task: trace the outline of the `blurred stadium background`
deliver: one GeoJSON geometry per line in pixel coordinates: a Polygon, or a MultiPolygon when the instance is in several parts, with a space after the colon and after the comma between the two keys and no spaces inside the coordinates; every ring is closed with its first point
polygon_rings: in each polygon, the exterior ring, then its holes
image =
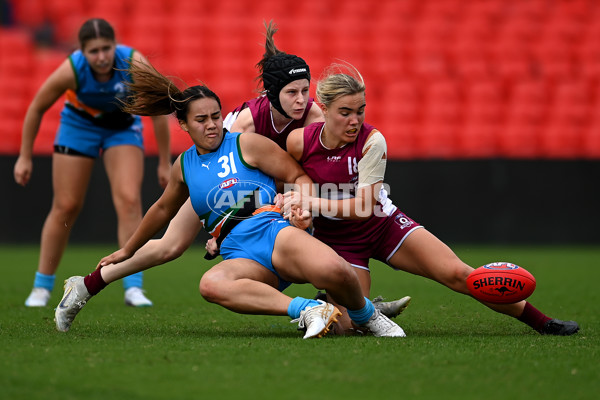
{"type": "MultiPolygon", "coordinates": [[[[37,179],[25,191],[12,182],[12,166],[19,149],[21,125],[28,103],[45,78],[77,46],[76,35],[82,22],[91,17],[103,17],[114,25],[118,41],[136,47],[162,72],[182,78],[187,84],[203,81],[220,95],[226,112],[257,93],[255,65],[263,53],[263,22],[273,19],[280,29],[274,38],[279,49],[304,57],[316,79],[327,65],[340,59],[352,63],[362,72],[367,85],[367,121],[379,128],[387,138],[391,161],[387,176],[395,202],[407,213],[451,241],[478,241],[599,242],[598,219],[600,164],[600,2],[593,0],[326,0],[200,1],[196,0],[4,0],[0,33],[0,158],[5,198],[0,206],[8,226],[22,225],[24,216],[40,228],[50,203],[49,171],[36,166],[37,179]]],[[[62,103],[58,102],[45,117],[35,148],[41,166],[50,166],[49,157],[62,103]]],[[[39,229],[28,226],[0,235],[0,241],[38,240],[39,229]]],[[[191,144],[172,120],[173,154],[178,154],[191,144]]],[[[100,239],[90,233],[89,224],[95,224],[96,234],[114,236],[114,226],[105,232],[83,214],[81,238],[100,239]]],[[[147,120],[145,136],[149,160],[157,153],[151,125],[147,120]]],[[[151,203],[158,192],[153,184],[146,198],[151,203]]],[[[155,180],[153,168],[147,168],[148,179],[155,180]]]]}

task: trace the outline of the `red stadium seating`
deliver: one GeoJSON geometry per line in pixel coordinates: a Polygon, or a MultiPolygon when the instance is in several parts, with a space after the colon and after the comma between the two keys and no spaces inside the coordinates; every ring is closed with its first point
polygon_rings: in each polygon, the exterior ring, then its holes
{"type": "Polygon", "coordinates": [[[539,143],[539,137],[542,127],[534,124],[519,124],[515,122],[508,122],[503,128],[498,137],[498,144],[499,154],[505,157],[522,159],[533,158],[539,158],[541,154],[539,143]]]}
{"type": "Polygon", "coordinates": [[[48,2],[44,0],[20,0],[16,1],[12,1],[11,3],[13,10],[15,20],[21,25],[31,28],[36,28],[42,26],[48,19],[48,2]]]}
{"type": "Polygon", "coordinates": [[[541,42],[536,45],[533,50],[536,71],[549,80],[558,80],[567,79],[574,76],[575,69],[574,60],[575,60],[571,44],[563,41],[559,41],[551,37],[547,37],[541,42]]]}
{"type": "Polygon", "coordinates": [[[34,47],[30,35],[26,30],[20,29],[10,29],[0,28],[0,73],[8,75],[21,73],[25,71],[30,71],[34,63],[34,59],[33,55],[34,47]]]}
{"type": "Polygon", "coordinates": [[[458,158],[460,153],[457,136],[459,127],[454,124],[442,123],[435,121],[426,120],[419,128],[415,135],[415,149],[420,157],[442,159],[449,159],[458,158]]]}
{"type": "Polygon", "coordinates": [[[423,115],[425,120],[431,121],[435,124],[458,124],[462,117],[463,106],[461,88],[457,81],[453,80],[438,80],[427,84],[424,90],[423,115]]]}
{"type": "Polygon", "coordinates": [[[498,144],[498,137],[503,134],[501,125],[492,123],[483,123],[477,124],[472,121],[468,121],[457,130],[456,135],[457,157],[462,158],[493,158],[501,155],[498,144]]]}
{"type": "Polygon", "coordinates": [[[495,43],[490,43],[491,62],[492,74],[498,78],[504,80],[508,84],[512,84],[521,80],[529,79],[534,76],[534,66],[533,57],[530,49],[520,41],[500,37],[495,43]]]}
{"type": "Polygon", "coordinates": [[[547,116],[549,97],[549,92],[547,83],[539,78],[534,80],[525,80],[518,82],[513,85],[509,94],[509,100],[506,117],[509,123],[513,121],[520,125],[523,124],[542,124],[547,116]]]}
{"type": "Polygon", "coordinates": [[[483,81],[483,80],[464,85],[465,98],[464,109],[464,114],[465,120],[470,121],[475,124],[494,124],[498,125],[502,123],[504,119],[505,106],[506,102],[505,98],[504,87],[498,82],[494,80],[483,81]]]}
{"type": "MultiPolygon", "coordinates": [[[[9,127],[20,126],[27,104],[41,83],[66,55],[48,56],[34,48],[35,32],[47,21],[53,25],[58,50],[76,47],[75,33],[84,20],[91,17],[104,17],[115,26],[118,40],[139,49],[163,72],[183,78],[186,84],[206,83],[222,96],[225,111],[255,93],[256,64],[264,51],[263,22],[273,19],[280,29],[274,38],[279,49],[302,56],[310,63],[315,83],[326,66],[341,59],[359,68],[367,84],[367,120],[382,130],[386,137],[390,156],[403,159],[504,157],[513,158],[600,158],[600,125],[596,116],[600,101],[600,2],[585,0],[528,0],[508,2],[504,0],[382,0],[376,3],[362,1],[308,0],[294,4],[294,13],[290,13],[289,3],[281,0],[211,2],[200,0],[131,0],[73,1],[12,0],[16,27],[0,29],[0,90],[13,94],[12,101],[0,101],[0,112],[9,127]]],[[[57,122],[59,106],[43,122],[39,151],[48,152],[57,122]]],[[[2,144],[2,151],[19,149],[13,138],[2,144]]],[[[150,138],[148,151],[155,151],[150,138]]]]}
{"type": "Polygon", "coordinates": [[[566,123],[554,123],[547,126],[540,134],[540,155],[545,158],[554,159],[571,159],[576,158],[582,154],[582,138],[584,129],[580,126],[566,123]]]}
{"type": "Polygon", "coordinates": [[[596,32],[599,36],[593,38],[588,37],[578,45],[574,51],[575,62],[575,73],[589,81],[597,81],[600,77],[600,41],[596,38],[600,36],[600,29],[596,32]]]}
{"type": "Polygon", "coordinates": [[[581,80],[569,80],[556,83],[554,86],[549,122],[566,123],[581,126],[589,124],[592,111],[591,105],[592,99],[589,83],[581,80]]]}
{"type": "Polygon", "coordinates": [[[600,117],[596,117],[596,118],[589,127],[588,129],[582,132],[581,145],[581,153],[580,157],[591,159],[600,159],[600,117]]]}
{"type": "Polygon", "coordinates": [[[388,151],[388,156],[391,158],[409,159],[420,158],[416,156],[418,151],[417,146],[417,136],[421,131],[420,127],[415,123],[409,123],[399,120],[396,123],[380,124],[377,127],[382,133],[386,139],[388,151]]]}
{"type": "Polygon", "coordinates": [[[381,107],[384,111],[384,116],[392,116],[401,121],[415,123],[420,115],[421,110],[422,94],[419,89],[419,84],[411,80],[402,80],[398,79],[383,87],[383,92],[379,95],[383,101],[381,107]]]}

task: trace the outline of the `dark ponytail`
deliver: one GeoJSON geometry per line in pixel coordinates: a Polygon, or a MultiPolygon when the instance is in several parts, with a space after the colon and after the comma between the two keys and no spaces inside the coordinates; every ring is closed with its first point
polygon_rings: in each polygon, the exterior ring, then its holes
{"type": "Polygon", "coordinates": [[[168,78],[156,70],[151,64],[133,61],[130,65],[130,71],[132,82],[125,82],[131,94],[123,103],[122,109],[126,112],[137,115],[148,116],[168,115],[174,113],[177,119],[181,121],[186,121],[189,105],[191,101],[201,98],[211,98],[215,100],[221,109],[221,103],[219,98],[214,92],[204,85],[200,85],[189,87],[182,91],[168,78]]]}

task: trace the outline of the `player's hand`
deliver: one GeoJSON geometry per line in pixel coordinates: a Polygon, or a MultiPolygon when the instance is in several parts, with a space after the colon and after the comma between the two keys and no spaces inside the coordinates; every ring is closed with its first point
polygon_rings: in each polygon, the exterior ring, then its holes
{"type": "Polygon", "coordinates": [[[208,253],[212,256],[214,256],[218,255],[219,251],[218,244],[217,246],[216,238],[212,237],[206,242],[206,245],[205,247],[207,252],[208,253]]]}
{"type": "Polygon", "coordinates": [[[32,159],[19,156],[15,164],[14,169],[14,178],[17,184],[22,186],[26,186],[30,179],[32,173],[33,167],[32,159]]]}
{"type": "Polygon", "coordinates": [[[128,259],[133,255],[128,252],[122,248],[111,254],[101,259],[97,266],[96,265],[96,270],[100,269],[105,266],[118,263],[128,259]]]}
{"type": "Polygon", "coordinates": [[[167,162],[160,162],[157,168],[157,172],[159,184],[163,190],[167,185],[169,181],[171,172],[171,166],[172,165],[167,162]]]}
{"type": "Polygon", "coordinates": [[[291,224],[296,227],[300,229],[304,230],[308,229],[311,225],[312,221],[312,215],[308,210],[304,210],[299,208],[294,208],[288,216],[291,224]]]}
{"type": "Polygon", "coordinates": [[[280,209],[283,210],[284,198],[282,194],[281,193],[277,193],[274,199],[274,205],[280,209]]]}
{"type": "Polygon", "coordinates": [[[290,214],[292,210],[297,209],[306,210],[310,210],[310,207],[308,206],[310,198],[309,196],[303,196],[300,192],[294,191],[290,191],[283,194],[284,201],[283,204],[283,214],[285,218],[290,214]]]}

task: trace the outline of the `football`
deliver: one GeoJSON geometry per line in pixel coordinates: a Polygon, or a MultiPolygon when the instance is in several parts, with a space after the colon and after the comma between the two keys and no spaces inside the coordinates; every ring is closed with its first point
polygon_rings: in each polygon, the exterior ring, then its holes
{"type": "Polygon", "coordinates": [[[518,302],[525,299],[531,295],[535,289],[536,285],[536,281],[533,275],[523,268],[511,263],[503,262],[496,262],[484,265],[474,270],[467,278],[467,285],[470,292],[476,299],[490,303],[505,304],[518,302]]]}

